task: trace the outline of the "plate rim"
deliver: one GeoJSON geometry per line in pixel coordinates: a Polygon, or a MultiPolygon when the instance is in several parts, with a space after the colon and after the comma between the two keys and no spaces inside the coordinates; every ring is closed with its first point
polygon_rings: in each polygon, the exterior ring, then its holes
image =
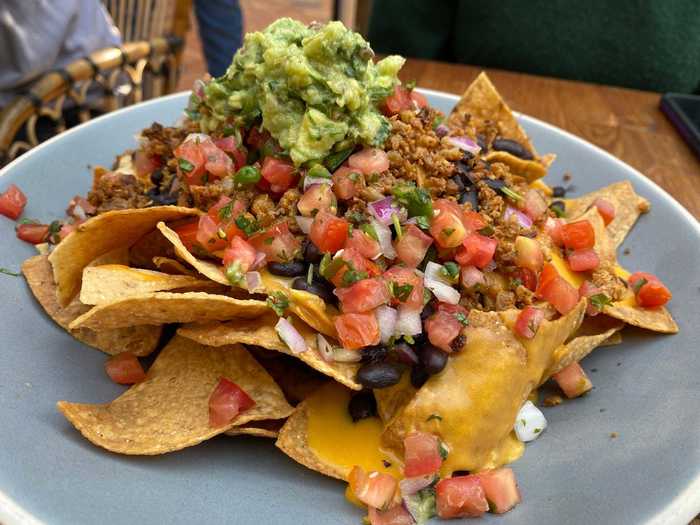
{"type": "MultiPolygon", "coordinates": [[[[700,235],[700,222],[668,192],[654,181],[635,168],[604,149],[572,133],[550,123],[518,111],[512,111],[520,121],[532,123],[545,129],[551,133],[563,135],[567,140],[603,156],[608,161],[612,162],[620,171],[637,176],[669,205],[682,216],[699,237],[700,235]]],[[[45,141],[12,161],[0,170],[0,179],[14,170],[33,155],[37,155],[55,143],[74,133],[79,133],[86,127],[97,125],[100,121],[113,118],[124,112],[136,111],[137,109],[159,104],[188,95],[191,90],[185,90],[134,104],[105,114],[78,125],[45,141]]],[[[666,503],[663,510],[645,521],[651,525],[659,525],[667,523],[671,520],[683,525],[690,523],[700,511],[700,475],[674,498],[666,503]]],[[[40,525],[44,523],[6,494],[0,486],[0,523],[7,525],[40,525]]],[[[456,102],[460,99],[459,95],[438,90],[418,87],[418,92],[456,102]]]]}

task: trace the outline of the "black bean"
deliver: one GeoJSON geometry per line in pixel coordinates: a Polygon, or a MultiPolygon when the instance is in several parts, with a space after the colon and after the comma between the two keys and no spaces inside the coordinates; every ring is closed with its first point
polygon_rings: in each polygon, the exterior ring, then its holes
{"type": "Polygon", "coordinates": [[[306,291],[315,295],[321,298],[327,303],[334,304],[337,302],[337,298],[333,293],[332,287],[328,284],[319,280],[313,280],[310,285],[304,277],[298,277],[293,280],[292,287],[293,289],[306,291]]]}
{"type": "Polygon", "coordinates": [[[553,187],[552,188],[552,196],[555,198],[561,198],[565,197],[567,191],[565,187],[561,186],[555,186],[553,187]]]}
{"type": "Polygon", "coordinates": [[[388,350],[385,346],[372,346],[366,347],[361,350],[362,362],[365,363],[374,363],[383,362],[386,358],[388,350]]]}
{"type": "Polygon", "coordinates": [[[395,344],[391,350],[391,355],[394,360],[400,363],[408,365],[414,365],[418,363],[418,358],[415,351],[408,343],[402,341],[395,344]]]}
{"type": "Polygon", "coordinates": [[[317,264],[321,262],[323,255],[313,243],[309,239],[305,239],[302,247],[303,251],[303,257],[305,262],[312,264],[317,264]]]}
{"type": "Polygon", "coordinates": [[[163,179],[163,175],[161,170],[157,169],[151,173],[150,178],[151,182],[156,186],[159,186],[163,179]]]}
{"type": "Polygon", "coordinates": [[[373,394],[370,390],[362,391],[354,395],[351,399],[348,405],[348,411],[354,423],[362,419],[375,416],[377,415],[377,407],[375,398],[373,394]]]}
{"type": "Polygon", "coordinates": [[[366,388],[376,389],[389,387],[398,383],[401,377],[401,371],[400,366],[387,362],[381,363],[368,363],[361,366],[356,375],[356,381],[366,388]]]}
{"type": "Polygon", "coordinates": [[[565,216],[565,203],[562,201],[554,201],[550,204],[549,208],[553,210],[557,215],[558,216],[565,216]]]}
{"type": "Polygon", "coordinates": [[[418,354],[421,365],[427,374],[431,375],[436,374],[442,371],[446,365],[448,357],[447,353],[432,345],[433,344],[428,344],[419,349],[418,354]]]}
{"type": "Polygon", "coordinates": [[[507,152],[515,156],[525,160],[531,160],[534,158],[533,154],[529,151],[521,144],[515,140],[500,138],[496,138],[492,143],[492,147],[494,150],[507,152]]]}
{"type": "Polygon", "coordinates": [[[429,303],[425,305],[421,313],[421,319],[424,321],[429,317],[435,313],[435,308],[433,302],[429,302],[429,303]]]}
{"type": "Polygon", "coordinates": [[[483,151],[484,151],[488,149],[488,144],[487,144],[485,136],[482,134],[477,134],[476,139],[477,144],[478,144],[483,151]]]}
{"type": "Polygon", "coordinates": [[[459,200],[459,204],[464,204],[469,203],[473,211],[478,211],[479,209],[478,193],[475,187],[471,187],[460,195],[459,200]]]}
{"type": "Polygon", "coordinates": [[[470,475],[470,471],[468,470],[457,470],[452,472],[452,476],[453,478],[456,477],[466,476],[470,475]]]}
{"type": "Polygon", "coordinates": [[[457,187],[459,193],[465,189],[465,185],[460,176],[456,175],[451,178],[451,179],[457,187]]]}
{"type": "Polygon", "coordinates": [[[506,186],[506,184],[503,180],[497,179],[483,178],[482,180],[487,186],[495,191],[499,191],[506,186]]]}
{"type": "Polygon", "coordinates": [[[306,275],[307,271],[307,267],[303,262],[296,261],[282,263],[276,262],[271,262],[267,264],[268,271],[274,275],[289,277],[293,277],[306,275]]]}
{"type": "Polygon", "coordinates": [[[152,200],[155,205],[172,205],[177,203],[178,199],[177,195],[165,194],[159,193],[158,188],[151,188],[146,195],[152,200]]]}
{"type": "Polygon", "coordinates": [[[414,388],[419,389],[423,386],[429,377],[426,371],[419,365],[412,367],[410,377],[411,383],[414,388]]]}

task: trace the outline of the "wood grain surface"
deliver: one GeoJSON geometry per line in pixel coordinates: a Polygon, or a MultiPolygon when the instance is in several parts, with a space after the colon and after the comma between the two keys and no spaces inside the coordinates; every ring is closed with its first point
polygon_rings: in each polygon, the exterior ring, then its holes
{"type": "MultiPolygon", "coordinates": [[[[495,70],[485,69],[511,108],[540,119],[566,130],[606,150],[638,170],[662,187],[695,216],[700,219],[700,162],[659,109],[660,94],[495,70]]],[[[417,86],[460,94],[483,68],[419,60],[409,58],[401,73],[402,80],[417,80],[417,86]]]]}

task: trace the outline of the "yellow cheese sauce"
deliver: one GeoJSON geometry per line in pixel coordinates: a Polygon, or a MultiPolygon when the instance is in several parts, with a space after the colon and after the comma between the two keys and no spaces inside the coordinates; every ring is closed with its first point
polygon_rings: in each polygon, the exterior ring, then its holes
{"type": "Polygon", "coordinates": [[[388,473],[401,478],[401,465],[393,456],[381,449],[380,438],[383,429],[381,421],[377,416],[353,422],[347,410],[351,395],[349,390],[336,383],[328,383],[306,400],[308,421],[307,426],[308,444],[319,459],[347,473],[357,464],[367,471],[376,471],[388,473]]]}
{"type": "Polygon", "coordinates": [[[573,272],[568,265],[555,249],[550,250],[551,262],[558,272],[560,276],[570,283],[573,286],[578,289],[585,280],[587,276],[586,273],[573,272]]]}
{"type": "Polygon", "coordinates": [[[546,196],[550,197],[554,194],[552,188],[540,179],[538,179],[529,184],[531,188],[541,190],[546,196]]]}

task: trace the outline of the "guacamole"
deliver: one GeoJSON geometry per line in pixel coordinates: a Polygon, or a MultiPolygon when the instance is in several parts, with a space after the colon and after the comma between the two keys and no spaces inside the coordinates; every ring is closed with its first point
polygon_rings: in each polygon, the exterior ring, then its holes
{"type": "Polygon", "coordinates": [[[249,127],[261,118],[263,128],[269,132],[289,154],[295,165],[321,160],[334,150],[357,144],[381,146],[388,136],[390,128],[388,121],[377,109],[377,105],[390,94],[398,83],[397,74],[405,60],[400,56],[390,56],[375,64],[372,60],[373,52],[361,35],[348,29],[340,22],[308,26],[288,18],[277,20],[263,31],[246,34],[243,46],[235,55],[231,65],[223,76],[207,83],[199,93],[193,94],[195,112],[204,133],[223,128],[249,127]]]}

